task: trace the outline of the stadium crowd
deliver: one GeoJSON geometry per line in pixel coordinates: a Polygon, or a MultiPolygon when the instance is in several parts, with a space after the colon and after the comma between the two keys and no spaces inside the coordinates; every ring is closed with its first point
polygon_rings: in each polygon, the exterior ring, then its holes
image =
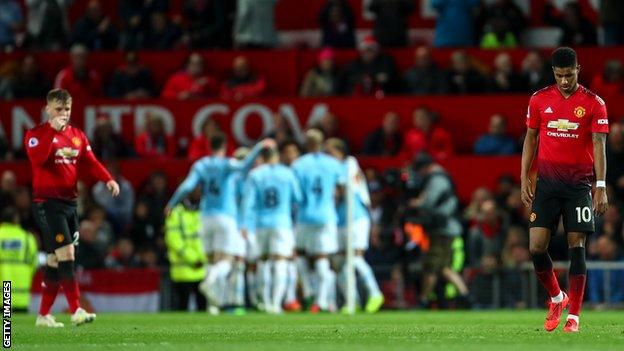
{"type": "MultiPolygon", "coordinates": [[[[279,47],[273,11],[277,1],[226,1],[185,0],[180,16],[172,17],[168,0],[119,1],[118,21],[113,21],[98,0],[90,0],[83,16],[70,25],[68,15],[72,0],[26,0],[23,6],[16,0],[0,0],[0,47],[7,51],[70,50],[70,63],[52,78],[41,72],[34,54],[0,63],[0,100],[43,98],[51,87],[67,89],[77,100],[101,97],[117,99],[162,98],[172,100],[215,98],[238,100],[266,95],[270,89],[261,69],[256,72],[244,53],[233,59],[230,72],[215,74],[205,63],[199,49],[267,49],[279,47]],[[162,87],[158,87],[136,53],[141,50],[188,50],[190,54],[180,70],[171,74],[162,87]],[[125,50],[124,60],[110,77],[102,77],[89,61],[90,51],[125,50]]],[[[522,47],[528,20],[514,2],[505,0],[492,2],[432,0],[432,5],[439,13],[433,46],[418,46],[414,51],[414,65],[401,73],[385,48],[408,46],[408,19],[415,6],[413,1],[370,1],[369,10],[377,14],[372,35],[356,41],[353,10],[346,0],[329,0],[318,15],[323,38],[316,65],[304,76],[299,92],[300,97],[414,95],[495,94],[530,93],[554,82],[549,64],[539,51],[530,51],[516,70],[508,53],[500,52],[491,63],[483,63],[460,48],[452,53],[449,66],[441,67],[433,61],[431,52],[440,47],[476,46],[486,49],[522,47]],[[336,49],[357,48],[359,57],[343,66],[335,63],[336,49]]],[[[175,184],[168,184],[167,177],[157,170],[138,190],[121,174],[116,163],[119,159],[173,157],[195,160],[211,154],[210,141],[222,129],[212,118],[202,126],[202,134],[185,146],[166,133],[162,118],[150,114],[144,131],[130,141],[115,132],[107,116],[99,116],[90,142],[97,157],[104,161],[121,188],[120,197],[112,198],[100,182],[91,187],[79,184],[80,244],[75,262],[84,269],[137,267],[164,268],[169,266],[163,213],[175,184]]],[[[491,309],[494,280],[503,279],[500,306],[515,308],[526,306],[526,299],[521,295],[522,265],[531,261],[528,249],[528,211],[523,205],[515,175],[501,177],[496,189],[478,188],[461,210],[462,235],[453,244],[453,269],[464,273],[474,307],[491,309]]],[[[387,307],[403,308],[422,304],[424,298],[415,292],[421,283],[412,265],[422,261],[422,243],[406,229],[406,220],[396,213],[405,200],[390,175],[371,168],[364,171],[371,198],[370,213],[372,225],[367,261],[376,269],[387,307]]],[[[413,111],[411,129],[399,130],[397,112],[387,111],[380,126],[367,136],[360,154],[401,158],[407,162],[424,150],[438,162],[464,150],[454,150],[452,135],[436,122],[444,117],[422,105],[413,111]]],[[[596,222],[596,231],[587,244],[590,259],[600,261],[624,261],[624,122],[612,115],[607,151],[608,166],[607,181],[611,208],[596,222]]],[[[599,42],[595,28],[573,0],[560,11],[550,5],[544,9],[544,23],[562,28],[561,45],[594,46],[599,42]]],[[[505,116],[495,113],[470,152],[479,155],[510,155],[519,153],[522,141],[507,135],[505,116]]],[[[37,234],[38,230],[32,215],[30,189],[18,186],[15,174],[8,170],[0,175],[0,210],[11,206],[18,211],[22,228],[37,234]]],[[[604,45],[624,45],[624,1],[601,0],[600,20],[605,30],[604,45]]],[[[605,61],[604,69],[589,80],[588,87],[603,97],[624,93],[624,75],[621,59],[605,61]]],[[[281,162],[289,166],[303,151],[280,114],[274,116],[276,128],[265,135],[274,138],[280,146],[281,162]]],[[[604,275],[600,271],[589,272],[588,299],[597,304],[605,300],[604,275]]],[[[340,117],[329,111],[316,126],[328,138],[345,138],[337,133],[340,117]]],[[[624,277],[621,272],[610,280],[611,303],[624,303],[624,277]]],[[[21,150],[14,150],[0,132],[0,162],[25,158],[21,150]]],[[[565,235],[554,236],[550,251],[554,260],[567,258],[565,235]]],[[[439,300],[453,300],[459,292],[440,283],[436,290],[439,300]]],[[[230,155],[236,145],[228,145],[230,155]]]]}

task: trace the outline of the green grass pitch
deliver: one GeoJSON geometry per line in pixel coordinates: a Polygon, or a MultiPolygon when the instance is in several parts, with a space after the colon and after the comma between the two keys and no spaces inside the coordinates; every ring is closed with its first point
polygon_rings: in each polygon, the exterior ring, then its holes
{"type": "Polygon", "coordinates": [[[243,316],[221,315],[216,317],[201,313],[116,314],[102,313],[94,323],[78,327],[69,326],[69,315],[58,315],[57,320],[66,323],[65,329],[43,329],[34,327],[34,315],[14,315],[12,319],[13,329],[13,349],[18,350],[137,350],[146,351],[169,350],[350,350],[433,350],[437,351],[458,350],[464,351],[479,350],[538,350],[543,351],[566,350],[624,350],[624,312],[583,312],[581,319],[581,333],[574,335],[563,334],[561,325],[554,333],[547,333],[541,328],[546,311],[446,312],[384,312],[372,315],[359,314],[352,316],[322,314],[318,315],[294,314],[275,316],[253,313],[243,316]]]}

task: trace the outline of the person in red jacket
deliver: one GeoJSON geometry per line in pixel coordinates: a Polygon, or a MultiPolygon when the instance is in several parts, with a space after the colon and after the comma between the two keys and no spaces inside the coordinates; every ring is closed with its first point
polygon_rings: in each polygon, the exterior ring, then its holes
{"type": "Polygon", "coordinates": [[[239,101],[243,99],[257,97],[263,95],[266,90],[266,83],[263,77],[254,75],[250,67],[249,60],[243,56],[237,56],[233,61],[232,69],[233,74],[227,81],[222,84],[220,98],[239,101]]]}
{"type": "Polygon", "coordinates": [[[202,157],[212,154],[212,150],[210,144],[210,139],[221,130],[215,120],[211,118],[207,118],[202,125],[201,134],[196,137],[192,142],[189,148],[188,154],[188,158],[193,161],[195,161],[202,157]]]}
{"type": "Polygon", "coordinates": [[[217,84],[216,80],[205,72],[205,66],[203,57],[198,53],[194,53],[189,56],[186,62],[184,69],[174,74],[169,78],[164,87],[161,94],[162,98],[174,100],[185,100],[210,97],[211,96],[216,96],[217,92],[217,84]]]}
{"type": "Polygon", "coordinates": [[[69,124],[72,104],[72,98],[68,91],[59,89],[48,92],[46,111],[49,117],[48,121],[33,128],[26,133],[25,148],[32,167],[33,175],[34,216],[41,231],[43,246],[47,254],[47,262],[44,272],[42,299],[36,325],[44,327],[63,327],[62,323],[57,322],[49,312],[61,287],[64,292],[72,314],[71,321],[76,325],[91,322],[96,318],[95,314],[87,313],[80,305],[79,300],[80,294],[74,267],[75,254],[74,245],[78,241],[77,188],[78,173],[79,169],[90,174],[104,183],[114,197],[119,194],[119,185],[96,158],[84,133],[79,129],[69,124]]]}
{"type": "Polygon", "coordinates": [[[421,151],[425,151],[429,154],[437,161],[445,159],[453,154],[452,136],[437,123],[437,115],[432,111],[425,107],[418,107],[413,114],[413,123],[414,127],[406,132],[404,136],[402,152],[401,157],[406,160],[410,160],[421,151]]]}
{"type": "Polygon", "coordinates": [[[66,89],[70,94],[78,99],[87,99],[91,97],[98,97],[102,95],[102,85],[100,75],[94,70],[88,68],[88,50],[83,44],[74,44],[70,50],[70,55],[71,65],[61,70],[56,76],[54,84],[55,89],[66,89]]]}
{"type": "Polygon", "coordinates": [[[176,154],[176,146],[174,138],[170,135],[166,134],[164,123],[160,116],[150,113],[147,118],[145,131],[138,135],[135,140],[135,150],[138,156],[143,158],[160,157],[166,156],[169,157],[174,157],[176,154]]]}

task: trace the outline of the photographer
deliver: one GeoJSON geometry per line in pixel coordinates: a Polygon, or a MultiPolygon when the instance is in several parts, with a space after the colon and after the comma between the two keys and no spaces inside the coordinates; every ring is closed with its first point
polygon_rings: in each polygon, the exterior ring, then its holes
{"type": "Polygon", "coordinates": [[[462,234],[462,226],[456,216],[459,204],[452,181],[447,173],[439,164],[435,163],[431,156],[423,152],[415,157],[406,182],[406,198],[405,223],[421,225],[429,240],[429,247],[424,256],[422,284],[419,297],[421,306],[429,306],[428,298],[435,287],[440,275],[457,288],[460,294],[459,300],[460,306],[468,307],[468,288],[460,275],[455,271],[451,269],[452,257],[452,243],[454,239],[462,234]]]}

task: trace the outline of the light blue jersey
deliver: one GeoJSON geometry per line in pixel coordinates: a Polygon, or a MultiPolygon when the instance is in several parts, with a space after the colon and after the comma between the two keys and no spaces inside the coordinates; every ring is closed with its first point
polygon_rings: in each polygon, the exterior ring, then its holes
{"type": "Polygon", "coordinates": [[[345,184],[345,169],[338,160],[328,155],[321,152],[307,154],[301,157],[294,162],[292,167],[299,182],[302,190],[303,200],[298,212],[298,222],[305,225],[315,225],[336,224],[337,220],[335,201],[335,192],[337,184],[345,184]]]}
{"type": "MultiPolygon", "coordinates": [[[[352,188],[352,199],[353,209],[352,220],[355,221],[369,216],[368,207],[370,204],[370,196],[369,194],[365,176],[361,170],[357,161],[355,158],[350,156],[342,162],[345,174],[351,169],[351,176],[349,180],[349,183],[352,188]]],[[[346,226],[346,201],[342,200],[337,206],[338,220],[338,226],[342,227],[346,226]]]]}
{"type": "Polygon", "coordinates": [[[264,229],[291,229],[293,225],[292,220],[292,211],[293,205],[301,203],[302,197],[298,181],[291,169],[281,164],[267,164],[258,167],[250,173],[245,185],[244,196],[244,204],[245,222],[246,226],[251,226],[250,222],[255,221],[257,228],[264,229]]]}
{"type": "Polygon", "coordinates": [[[240,229],[244,227],[250,232],[255,232],[256,226],[256,212],[248,213],[249,218],[247,222],[245,222],[245,214],[243,209],[245,198],[245,186],[249,175],[245,176],[245,174],[241,172],[237,172],[231,176],[231,182],[233,180],[236,191],[237,217],[237,224],[240,229]]]}
{"type": "Polygon", "coordinates": [[[257,144],[242,162],[232,158],[212,156],[203,157],[194,163],[186,179],[182,182],[169,201],[168,206],[172,208],[183,199],[190,192],[200,184],[202,188],[202,196],[200,204],[200,208],[202,216],[222,215],[226,215],[236,219],[237,214],[236,195],[236,190],[235,183],[232,179],[232,175],[238,172],[245,173],[249,171],[263,146],[261,144],[257,144]]]}

